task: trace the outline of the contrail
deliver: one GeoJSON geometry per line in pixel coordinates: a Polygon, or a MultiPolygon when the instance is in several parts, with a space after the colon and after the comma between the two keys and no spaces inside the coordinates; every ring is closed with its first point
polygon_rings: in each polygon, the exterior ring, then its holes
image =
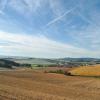
{"type": "Polygon", "coordinates": [[[100,27],[100,25],[97,24],[93,22],[87,18],[79,12],[78,15],[85,21],[90,24],[92,24],[96,26],[96,27],[100,27]]]}
{"type": "Polygon", "coordinates": [[[79,12],[78,15],[85,21],[91,24],[93,24],[93,22],[88,19],[79,12]]]}
{"type": "Polygon", "coordinates": [[[62,15],[56,18],[49,22],[46,26],[49,26],[53,24],[61,19],[66,15],[73,11],[73,10],[77,8],[75,7],[67,11],[62,15]]]}

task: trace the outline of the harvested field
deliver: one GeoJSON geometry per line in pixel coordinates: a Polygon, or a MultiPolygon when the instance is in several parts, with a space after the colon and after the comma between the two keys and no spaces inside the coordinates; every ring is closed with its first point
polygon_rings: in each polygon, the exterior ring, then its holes
{"type": "Polygon", "coordinates": [[[47,73],[42,72],[44,71],[39,71],[35,70],[37,71],[4,71],[0,72],[0,100],[99,100],[100,98],[100,79],[92,78],[81,77],[71,76],[66,76],[61,74],[47,73]]]}
{"type": "Polygon", "coordinates": [[[86,66],[78,67],[70,71],[72,75],[76,75],[85,76],[93,76],[100,77],[100,65],[96,65],[92,66],[86,66]]]}

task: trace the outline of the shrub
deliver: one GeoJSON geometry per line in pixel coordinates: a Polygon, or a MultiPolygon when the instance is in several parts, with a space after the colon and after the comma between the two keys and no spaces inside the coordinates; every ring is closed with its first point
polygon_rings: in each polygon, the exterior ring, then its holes
{"type": "MultiPolygon", "coordinates": [[[[62,74],[70,76],[72,76],[70,72],[59,69],[59,70],[54,71],[50,71],[47,73],[52,73],[62,74]]],[[[45,72],[46,74],[47,72],[46,70],[45,72]]]]}
{"type": "Polygon", "coordinates": [[[49,73],[53,73],[64,74],[64,71],[60,69],[60,70],[53,71],[49,71],[49,73]]]}

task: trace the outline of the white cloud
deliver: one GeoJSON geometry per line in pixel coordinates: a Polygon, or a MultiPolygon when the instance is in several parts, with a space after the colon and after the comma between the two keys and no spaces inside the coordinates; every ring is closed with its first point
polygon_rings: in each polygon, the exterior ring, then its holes
{"type": "Polygon", "coordinates": [[[0,11],[0,15],[5,15],[3,11],[0,11]]]}
{"type": "MultiPolygon", "coordinates": [[[[100,35],[100,31],[99,26],[98,27],[100,17],[98,16],[100,15],[99,11],[95,11],[94,6],[94,2],[96,1],[91,1],[93,2],[91,5],[91,2],[87,2],[87,0],[81,0],[86,2],[85,3],[80,1],[81,3],[79,10],[75,10],[76,12],[73,12],[76,13],[69,16],[70,18],[64,21],[64,23],[71,23],[71,22],[76,14],[76,18],[77,16],[84,20],[84,21],[88,23],[84,29],[84,24],[83,27],[84,30],[78,30],[76,28],[72,28],[74,29],[69,31],[66,33],[71,35],[70,36],[74,39],[70,41],[74,42],[73,41],[73,40],[77,42],[75,43],[79,45],[77,46],[85,47],[86,49],[81,48],[73,46],[74,45],[65,44],[51,40],[43,36],[37,35],[39,36],[33,36],[18,34],[8,33],[4,32],[0,32],[0,41],[5,41],[5,42],[10,45],[5,45],[2,43],[0,44],[0,48],[4,54],[21,55],[35,56],[39,56],[46,57],[46,56],[51,57],[56,57],[75,56],[100,56],[99,49],[100,51],[100,38],[99,40],[100,35]],[[89,50],[87,49],[92,48],[90,47],[95,48],[95,51],[89,50]],[[79,11],[81,12],[77,13],[79,11]],[[74,33],[75,31],[75,35],[74,33]],[[73,15],[73,18],[72,17],[73,15]]],[[[56,18],[52,20],[46,25],[49,26],[55,23],[60,20],[61,20],[68,14],[73,11],[76,8],[73,8],[70,10],[64,13],[65,9],[65,8],[68,9],[72,7],[66,7],[61,3],[63,1],[61,0],[20,0],[0,0],[0,14],[4,14],[4,10],[7,5],[9,9],[9,5],[13,10],[15,10],[19,13],[23,14],[24,17],[26,17],[26,15],[30,15],[29,16],[35,13],[41,6],[46,2],[50,3],[51,10],[49,11],[53,11],[52,17],[54,17],[56,18]]],[[[9,20],[9,22],[10,26],[7,25],[8,27],[12,26],[15,27],[18,25],[13,25],[17,23],[12,24],[12,20],[9,20]]],[[[77,26],[77,22],[75,25],[73,23],[72,27],[75,27],[77,26]]],[[[53,27],[54,31],[55,31],[57,26],[53,27]]],[[[8,21],[5,20],[4,23],[8,22],[8,21]]],[[[63,32],[59,34],[62,34],[62,36],[64,32],[63,32]]],[[[19,27],[21,26],[18,23],[19,27]]],[[[68,2],[68,4],[67,6],[70,4],[68,2]]],[[[5,24],[4,28],[5,28],[6,24],[5,24]]],[[[66,25],[66,29],[68,28],[66,25]]],[[[41,18],[42,19],[43,15],[41,18]]],[[[1,22],[3,23],[2,20],[1,22]]],[[[79,28],[80,29],[81,25],[79,28]]],[[[17,22],[17,20],[15,21],[17,22]]],[[[2,23],[1,25],[3,25],[2,23]]],[[[38,19],[38,16],[37,17],[38,19]]],[[[56,32],[55,33],[56,35],[56,32]]],[[[67,37],[66,38],[67,40],[67,37]]]]}
{"type": "Polygon", "coordinates": [[[4,9],[6,8],[7,0],[0,0],[0,14],[4,15],[4,9]]]}
{"type": "Polygon", "coordinates": [[[40,8],[38,7],[41,7],[41,3],[43,3],[43,0],[10,0],[8,3],[9,6],[13,9],[17,11],[18,13],[23,14],[27,16],[30,16],[36,12],[38,12],[36,11],[40,8]]]}
{"type": "Polygon", "coordinates": [[[74,57],[80,57],[91,56],[95,56],[95,52],[94,52],[84,49],[72,46],[73,45],[65,44],[51,40],[43,36],[34,36],[30,35],[32,36],[27,35],[7,33],[5,32],[0,32],[0,41],[7,41],[5,42],[10,43],[10,45],[6,45],[0,44],[0,49],[4,52],[1,52],[1,54],[10,55],[28,56],[39,57],[67,57],[65,56],[74,57]]]}
{"type": "Polygon", "coordinates": [[[57,18],[57,16],[61,16],[64,12],[65,9],[63,5],[62,4],[61,0],[48,0],[49,2],[50,7],[53,12],[53,13],[57,18]]]}

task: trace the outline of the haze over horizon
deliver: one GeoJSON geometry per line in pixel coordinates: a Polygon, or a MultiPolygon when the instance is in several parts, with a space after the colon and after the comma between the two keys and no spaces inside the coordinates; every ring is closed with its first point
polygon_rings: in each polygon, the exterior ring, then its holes
{"type": "Polygon", "coordinates": [[[0,55],[15,56],[27,56],[32,57],[45,58],[50,57],[48,58],[67,57],[90,57],[99,58],[100,56],[100,22],[100,0],[0,0],[0,55]]]}

